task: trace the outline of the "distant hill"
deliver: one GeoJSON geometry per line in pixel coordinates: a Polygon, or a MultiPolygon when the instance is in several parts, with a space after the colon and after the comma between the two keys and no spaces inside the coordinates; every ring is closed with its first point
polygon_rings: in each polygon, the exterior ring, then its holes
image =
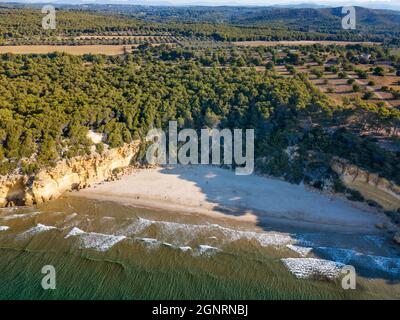
{"type": "Polygon", "coordinates": [[[295,9],[314,8],[327,8],[332,7],[327,5],[323,5],[312,3],[301,3],[299,4],[286,4],[278,5],[280,4],[274,5],[271,7],[278,8],[289,8],[295,9]]]}
{"type": "MultiPolygon", "coordinates": [[[[340,20],[343,16],[341,7],[337,8],[283,8],[271,7],[269,8],[260,8],[257,10],[244,11],[238,14],[234,14],[230,16],[230,22],[244,24],[261,24],[271,22],[280,22],[295,27],[299,27],[309,29],[317,29],[320,31],[330,31],[333,26],[335,30],[341,28],[340,20]]],[[[386,10],[371,9],[360,7],[356,7],[357,22],[359,26],[371,28],[400,28],[400,12],[396,11],[386,10]]]]}
{"type": "MultiPolygon", "coordinates": [[[[343,16],[341,7],[333,8],[304,3],[290,7],[281,6],[259,7],[209,6],[157,6],[114,4],[103,4],[95,3],[75,5],[77,4],[60,4],[56,7],[68,10],[91,11],[102,13],[112,12],[144,22],[185,24],[208,24],[203,30],[207,29],[210,35],[214,26],[209,24],[218,24],[218,29],[225,28],[240,27],[242,31],[246,31],[246,38],[253,33],[256,38],[266,32],[259,32],[255,29],[279,30],[283,32],[301,32],[311,39],[317,39],[319,34],[330,35],[333,40],[364,40],[384,42],[389,41],[394,44],[399,43],[400,33],[400,11],[371,9],[356,6],[357,24],[357,29],[352,31],[343,30],[341,21],[343,16]],[[315,6],[310,8],[307,6],[315,6]]],[[[21,4],[18,6],[39,8],[40,4],[21,4]]],[[[221,34],[232,34],[231,30],[227,32],[221,34]]],[[[241,32],[236,32],[236,38],[241,32]]],[[[325,35],[319,39],[326,39],[325,35]]]]}
{"type": "MultiPolygon", "coordinates": [[[[210,22],[215,23],[222,22],[242,24],[258,24],[274,22],[279,22],[295,26],[314,28],[322,28],[327,25],[331,28],[343,16],[341,7],[334,8],[313,4],[304,3],[295,5],[278,5],[266,7],[204,6],[152,6],[136,5],[102,4],[68,5],[59,5],[65,8],[69,7],[73,9],[79,7],[89,10],[104,11],[111,11],[130,14],[154,20],[179,19],[179,21],[204,22],[210,22]]],[[[400,27],[400,12],[392,10],[372,9],[360,7],[356,7],[358,21],[361,26],[376,27],[400,27]]],[[[340,28],[341,24],[336,27],[340,28]]]]}
{"type": "MultiPolygon", "coordinates": [[[[341,20],[343,16],[341,7],[336,8],[322,7],[317,5],[305,4],[294,5],[293,7],[278,6],[268,7],[244,7],[222,6],[215,7],[203,6],[185,6],[181,7],[167,6],[148,6],[114,5],[87,4],[84,9],[100,11],[111,11],[128,14],[137,18],[160,22],[164,21],[189,22],[226,23],[240,25],[265,25],[283,27],[287,27],[293,30],[308,31],[314,31],[327,33],[338,32],[342,31],[341,20]],[[311,8],[305,6],[315,6],[311,8]]],[[[358,31],[384,35],[388,33],[400,34],[400,11],[385,10],[356,7],[358,31]]],[[[69,6],[73,9],[77,6],[69,6]]]]}

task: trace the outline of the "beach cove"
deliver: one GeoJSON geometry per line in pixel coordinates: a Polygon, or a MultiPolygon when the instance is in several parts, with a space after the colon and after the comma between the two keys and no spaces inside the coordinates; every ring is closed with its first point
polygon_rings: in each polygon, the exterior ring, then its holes
{"type": "Polygon", "coordinates": [[[331,299],[400,298],[400,261],[398,250],[384,230],[377,228],[376,224],[387,223],[384,216],[361,204],[356,204],[340,198],[322,194],[275,179],[255,176],[239,177],[230,171],[210,166],[138,169],[116,181],[94,185],[78,192],[68,193],[58,199],[31,208],[21,207],[0,209],[0,247],[2,258],[0,270],[4,276],[0,282],[2,298],[39,299],[63,298],[86,299],[283,299],[331,299]],[[40,286],[43,265],[53,265],[57,273],[57,290],[45,292],[40,286]],[[344,290],[341,286],[341,268],[345,265],[354,265],[357,272],[357,290],[344,290]]]}

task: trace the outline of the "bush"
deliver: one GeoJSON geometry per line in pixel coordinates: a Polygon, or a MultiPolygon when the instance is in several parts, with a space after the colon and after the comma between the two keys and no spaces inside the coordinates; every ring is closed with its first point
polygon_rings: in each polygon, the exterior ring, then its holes
{"type": "Polygon", "coordinates": [[[376,76],[383,76],[385,75],[385,71],[383,67],[377,67],[373,69],[373,74],[376,76]]]}
{"type": "Polygon", "coordinates": [[[274,63],[270,61],[266,64],[266,69],[269,70],[273,70],[274,68],[274,63]]]}
{"type": "Polygon", "coordinates": [[[101,141],[100,143],[96,144],[96,151],[100,154],[102,154],[104,150],[104,145],[101,141]]]}
{"type": "Polygon", "coordinates": [[[357,75],[360,79],[368,79],[368,75],[367,72],[366,72],[362,70],[358,69],[355,71],[357,75]]]}
{"type": "Polygon", "coordinates": [[[25,161],[23,161],[21,165],[21,169],[22,173],[26,175],[30,175],[37,172],[39,169],[39,167],[37,163],[36,162],[32,163],[29,163],[25,161]]]}
{"type": "Polygon", "coordinates": [[[353,92],[359,92],[361,89],[361,87],[357,84],[353,84],[352,88],[353,92]]]}
{"type": "Polygon", "coordinates": [[[314,68],[315,69],[311,69],[311,73],[317,77],[318,79],[322,77],[323,75],[323,71],[322,71],[318,69],[314,68]]]}
{"type": "Polygon", "coordinates": [[[363,96],[362,99],[364,100],[368,100],[373,98],[375,94],[371,91],[366,91],[363,96]]]}

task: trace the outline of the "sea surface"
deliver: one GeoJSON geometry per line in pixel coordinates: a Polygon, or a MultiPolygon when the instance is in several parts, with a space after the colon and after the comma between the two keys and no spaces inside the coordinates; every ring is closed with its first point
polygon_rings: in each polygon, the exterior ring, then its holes
{"type": "Polygon", "coordinates": [[[106,202],[67,196],[33,208],[6,208],[0,210],[0,299],[239,299],[400,299],[400,262],[399,249],[382,235],[357,235],[313,232],[302,230],[285,230],[264,225],[255,226],[222,218],[218,219],[200,215],[146,209],[106,202]],[[353,265],[357,273],[355,290],[342,289],[343,265],[353,265]],[[47,265],[54,266],[56,289],[42,289],[42,279],[46,276],[41,269],[47,265]]]}

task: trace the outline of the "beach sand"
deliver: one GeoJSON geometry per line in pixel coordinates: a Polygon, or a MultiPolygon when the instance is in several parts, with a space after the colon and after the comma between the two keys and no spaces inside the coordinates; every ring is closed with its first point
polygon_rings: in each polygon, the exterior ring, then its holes
{"type": "Polygon", "coordinates": [[[291,184],[277,179],[253,175],[249,176],[238,176],[232,171],[212,166],[198,166],[177,166],[164,168],[146,169],[138,169],[132,174],[124,176],[120,180],[99,184],[77,192],[73,192],[72,196],[85,197],[98,200],[116,201],[126,205],[180,212],[184,214],[203,214],[219,218],[232,219],[265,227],[269,225],[279,225],[283,227],[302,227],[320,231],[322,230],[350,233],[383,233],[375,225],[389,222],[384,215],[361,203],[351,202],[336,196],[325,195],[315,191],[309,190],[304,186],[291,184]]]}

